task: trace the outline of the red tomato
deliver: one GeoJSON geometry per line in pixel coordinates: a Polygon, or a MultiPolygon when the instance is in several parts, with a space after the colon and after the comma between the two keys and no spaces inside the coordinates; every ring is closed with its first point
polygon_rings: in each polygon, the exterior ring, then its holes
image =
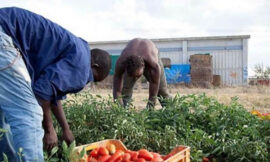
{"type": "Polygon", "coordinates": [[[143,158],[137,158],[139,159],[135,161],[137,162],[145,162],[147,161],[143,158]]]}
{"type": "Polygon", "coordinates": [[[98,155],[98,148],[97,148],[93,150],[92,150],[89,155],[89,156],[93,157],[97,157],[98,155]]]}
{"type": "Polygon", "coordinates": [[[159,153],[151,152],[152,156],[153,154],[153,160],[152,158],[151,162],[159,162],[163,161],[162,157],[159,153]]]}
{"type": "Polygon", "coordinates": [[[123,154],[125,153],[121,150],[117,150],[108,160],[108,162],[114,162],[121,159],[121,156],[125,155],[123,154]]]}
{"type": "Polygon", "coordinates": [[[162,162],[164,160],[160,157],[162,156],[158,157],[154,157],[151,161],[152,162],[162,162]]]}
{"type": "Polygon", "coordinates": [[[133,161],[136,161],[138,158],[139,153],[134,151],[132,151],[130,152],[131,156],[131,160],[133,161]]]}
{"type": "Polygon", "coordinates": [[[124,154],[120,156],[116,159],[116,162],[122,162],[124,154]]]}
{"type": "Polygon", "coordinates": [[[122,161],[125,162],[126,162],[130,161],[131,157],[131,154],[129,153],[125,153],[123,156],[123,157],[122,161]]]}
{"type": "Polygon", "coordinates": [[[105,156],[101,156],[98,158],[98,162],[105,162],[112,156],[108,155],[103,155],[105,156]]]}
{"type": "Polygon", "coordinates": [[[142,149],[138,151],[140,152],[139,153],[138,158],[143,158],[148,161],[151,161],[153,159],[153,155],[147,150],[146,149],[142,149]]]}
{"type": "Polygon", "coordinates": [[[120,159],[119,157],[115,162],[124,162],[122,160],[123,156],[122,155],[120,159]]]}
{"type": "Polygon", "coordinates": [[[158,153],[152,152],[151,153],[153,156],[153,158],[157,157],[161,157],[162,156],[158,153]]]}
{"type": "Polygon", "coordinates": [[[90,157],[90,155],[87,160],[87,162],[97,162],[97,161],[94,157],[90,157]]]}
{"type": "Polygon", "coordinates": [[[109,155],[109,151],[104,147],[99,147],[98,151],[98,155],[103,155],[101,156],[108,155],[109,155]]]}

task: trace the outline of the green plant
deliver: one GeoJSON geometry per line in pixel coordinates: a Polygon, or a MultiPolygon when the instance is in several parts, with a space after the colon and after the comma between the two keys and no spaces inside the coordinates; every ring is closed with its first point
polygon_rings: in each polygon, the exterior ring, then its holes
{"type": "Polygon", "coordinates": [[[181,96],[177,95],[173,98],[167,101],[168,105],[164,108],[159,110],[148,110],[146,109],[139,111],[131,107],[128,109],[123,108],[119,103],[115,103],[111,98],[106,100],[98,96],[94,96],[86,94],[80,96],[84,102],[79,102],[73,101],[65,110],[71,128],[79,145],[99,141],[105,139],[120,139],[129,149],[136,150],[143,148],[164,154],[168,154],[176,145],[186,145],[191,147],[191,155],[192,161],[201,161],[203,157],[208,157],[213,160],[224,161],[266,161],[270,158],[269,151],[270,126],[269,121],[263,121],[252,115],[244,109],[242,105],[238,104],[237,97],[232,98],[231,105],[225,105],[212,98],[208,97],[204,94],[200,95],[193,95],[181,96]]]}
{"type": "MultiPolygon", "coordinates": [[[[127,109],[122,106],[111,98],[105,99],[100,96],[93,96],[86,93],[81,93],[71,97],[74,98],[64,103],[64,109],[71,129],[78,145],[90,143],[106,139],[118,139],[122,141],[128,149],[137,150],[144,148],[150,151],[158,152],[162,154],[167,154],[178,145],[185,145],[191,147],[191,161],[202,161],[202,157],[207,157],[212,161],[252,161],[265,162],[270,160],[270,120],[262,120],[248,112],[243,106],[238,103],[238,97],[233,97],[229,105],[222,104],[213,98],[208,97],[204,94],[198,95],[193,94],[184,96],[177,95],[173,98],[167,100],[168,105],[164,108],[156,110],[136,110],[132,105],[127,109]]],[[[70,158],[80,159],[84,156],[85,150],[80,154],[77,154],[72,151],[75,147],[75,142],[68,147],[64,142],[61,147],[53,150],[50,154],[44,153],[45,161],[70,161],[70,158]]],[[[60,136],[61,134],[59,125],[54,125],[60,136]]]]}
{"type": "Polygon", "coordinates": [[[44,152],[44,161],[47,162],[67,162],[73,160],[71,161],[76,161],[76,162],[83,158],[86,153],[87,152],[83,149],[78,155],[75,151],[76,142],[74,140],[69,146],[63,141],[61,145],[60,150],[58,147],[54,147],[48,154],[48,152],[44,152]]]}

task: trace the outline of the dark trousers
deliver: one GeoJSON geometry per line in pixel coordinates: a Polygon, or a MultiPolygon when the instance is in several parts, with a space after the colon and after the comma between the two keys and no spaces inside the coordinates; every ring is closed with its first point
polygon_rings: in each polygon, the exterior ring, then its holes
{"type": "MultiPolygon", "coordinates": [[[[168,92],[166,78],[165,76],[163,64],[160,58],[159,59],[159,63],[158,61],[161,70],[160,79],[160,83],[157,97],[158,97],[160,103],[163,108],[166,104],[163,100],[163,99],[169,98],[170,96],[168,92]]],[[[126,106],[130,101],[132,97],[134,85],[135,85],[136,80],[128,75],[127,75],[126,71],[124,75],[124,80],[122,92],[124,106],[126,106]]],[[[150,73],[150,72],[146,67],[143,74],[147,80],[148,81],[150,82],[152,79],[150,73]]]]}

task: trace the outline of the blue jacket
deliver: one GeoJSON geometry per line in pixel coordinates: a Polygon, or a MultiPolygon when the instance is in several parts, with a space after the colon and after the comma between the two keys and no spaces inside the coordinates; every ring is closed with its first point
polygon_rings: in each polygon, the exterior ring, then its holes
{"type": "Polygon", "coordinates": [[[68,93],[74,93],[80,91],[88,82],[93,81],[93,77],[91,67],[90,68],[91,60],[90,51],[88,43],[82,39],[74,35],[65,29],[49,20],[39,15],[23,9],[11,7],[13,8],[0,8],[0,24],[5,32],[12,38],[15,46],[19,49],[23,56],[24,60],[32,81],[32,87],[35,94],[36,95],[46,100],[53,100],[62,99],[68,93]]]}

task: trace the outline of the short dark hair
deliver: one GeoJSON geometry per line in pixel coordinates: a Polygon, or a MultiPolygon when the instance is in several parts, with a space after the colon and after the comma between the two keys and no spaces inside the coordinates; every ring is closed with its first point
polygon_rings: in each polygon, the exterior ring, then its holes
{"type": "Polygon", "coordinates": [[[105,79],[109,73],[111,68],[111,58],[108,52],[107,51],[96,48],[91,50],[91,64],[96,64],[100,67],[98,69],[99,77],[105,79]]]}
{"type": "Polygon", "coordinates": [[[128,56],[125,62],[127,71],[128,74],[131,75],[138,69],[142,67],[144,67],[144,61],[142,57],[141,56],[131,55],[132,56],[128,56]]]}

